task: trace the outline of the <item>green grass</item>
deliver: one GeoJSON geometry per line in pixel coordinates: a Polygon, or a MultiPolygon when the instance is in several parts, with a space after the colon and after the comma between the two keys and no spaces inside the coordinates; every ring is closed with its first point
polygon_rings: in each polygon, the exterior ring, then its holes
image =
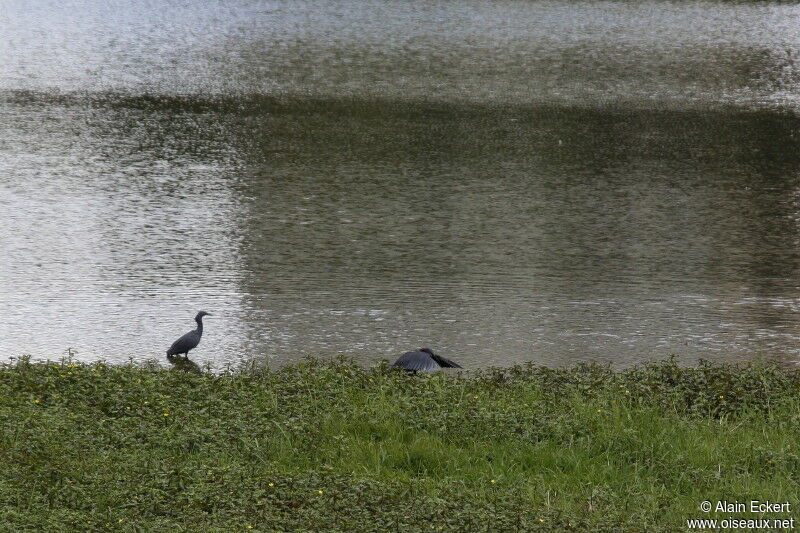
{"type": "Polygon", "coordinates": [[[35,364],[25,360],[0,367],[0,531],[198,531],[412,532],[417,531],[685,531],[687,518],[780,518],[793,514],[703,513],[699,502],[766,500],[800,505],[800,373],[768,365],[742,366],[705,364],[687,369],[670,360],[619,372],[593,365],[564,369],[525,366],[461,375],[408,376],[382,365],[368,370],[343,360],[327,363],[312,360],[276,371],[249,369],[217,375],[168,371],[154,366],[59,363],[35,364]]]}

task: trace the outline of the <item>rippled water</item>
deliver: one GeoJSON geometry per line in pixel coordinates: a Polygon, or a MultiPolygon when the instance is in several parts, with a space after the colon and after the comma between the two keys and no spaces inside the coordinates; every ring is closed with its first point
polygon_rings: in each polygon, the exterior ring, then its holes
{"type": "Polygon", "coordinates": [[[139,2],[11,2],[0,8],[0,345],[0,356],[58,357],[72,347],[83,360],[160,357],[201,308],[213,313],[194,359],[219,366],[265,355],[276,365],[310,355],[351,354],[367,364],[426,344],[470,367],[532,360],[553,365],[585,359],[625,364],[674,353],[683,359],[797,359],[800,249],[800,69],[800,7],[794,5],[644,2],[139,2]]]}

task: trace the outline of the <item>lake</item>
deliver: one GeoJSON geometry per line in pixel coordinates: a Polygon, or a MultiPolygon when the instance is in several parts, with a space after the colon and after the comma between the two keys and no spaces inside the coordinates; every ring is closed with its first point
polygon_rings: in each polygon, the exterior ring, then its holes
{"type": "Polygon", "coordinates": [[[191,328],[198,309],[212,313],[193,359],[220,368],[257,357],[277,366],[312,356],[349,355],[366,365],[426,345],[470,368],[531,361],[552,366],[592,360],[622,366],[675,354],[681,360],[800,360],[800,6],[784,3],[492,1],[118,1],[10,1],[0,11],[0,355],[58,359],[71,349],[79,361],[162,359],[170,342],[191,328]]]}

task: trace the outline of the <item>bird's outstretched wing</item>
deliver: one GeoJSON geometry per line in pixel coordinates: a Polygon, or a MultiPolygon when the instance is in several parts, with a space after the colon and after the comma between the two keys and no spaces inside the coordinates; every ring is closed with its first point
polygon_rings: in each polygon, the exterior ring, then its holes
{"type": "Polygon", "coordinates": [[[405,352],[392,366],[398,366],[411,371],[437,371],[440,367],[431,357],[428,353],[417,351],[405,352]]]}
{"type": "Polygon", "coordinates": [[[432,354],[431,356],[441,367],[448,368],[463,368],[458,364],[453,361],[441,356],[436,354],[432,354]]]}

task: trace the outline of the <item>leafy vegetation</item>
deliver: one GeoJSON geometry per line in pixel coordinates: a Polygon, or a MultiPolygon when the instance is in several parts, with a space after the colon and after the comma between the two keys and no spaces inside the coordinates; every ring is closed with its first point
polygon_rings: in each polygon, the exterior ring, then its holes
{"type": "Polygon", "coordinates": [[[686,519],[715,517],[776,518],[789,514],[703,513],[699,502],[766,500],[800,504],[800,373],[768,365],[740,366],[703,363],[689,369],[669,360],[617,372],[592,364],[562,370],[530,365],[472,373],[410,376],[384,365],[366,370],[345,359],[329,362],[309,361],[275,371],[253,367],[221,374],[172,372],[157,366],[30,362],[23,360],[0,367],[0,531],[26,531],[312,531],[316,532],[469,531],[686,531],[686,519]]]}

